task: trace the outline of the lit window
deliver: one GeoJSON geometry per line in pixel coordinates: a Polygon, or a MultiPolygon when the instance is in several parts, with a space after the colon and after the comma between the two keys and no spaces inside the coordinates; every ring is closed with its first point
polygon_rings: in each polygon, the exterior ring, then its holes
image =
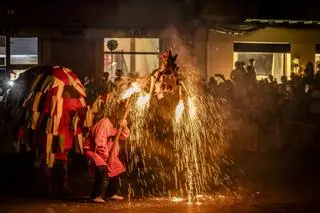
{"type": "Polygon", "coordinates": [[[315,65],[318,66],[316,65],[320,64],[320,54],[317,53],[315,56],[315,65]]]}
{"type": "Polygon", "coordinates": [[[38,64],[38,38],[30,37],[12,37],[14,38],[10,38],[10,63],[14,65],[33,65],[38,64]]]}
{"type": "Polygon", "coordinates": [[[291,70],[291,63],[290,44],[274,44],[240,43],[236,43],[234,46],[234,62],[237,61],[244,62],[247,66],[251,58],[256,60],[256,69],[257,79],[261,79],[265,78],[269,75],[273,75],[275,79],[279,82],[282,76],[290,76],[291,70]]]}
{"type": "Polygon", "coordinates": [[[5,36],[0,36],[0,66],[5,66],[6,64],[6,47],[5,36]]]}
{"type": "Polygon", "coordinates": [[[139,39],[134,39],[135,41],[135,52],[159,52],[159,39],[147,38],[141,38],[139,39]]]}
{"type": "Polygon", "coordinates": [[[315,67],[317,67],[320,63],[320,44],[316,44],[316,48],[315,61],[315,67]]]}
{"type": "Polygon", "coordinates": [[[159,46],[160,46],[158,38],[104,38],[104,72],[109,72],[113,78],[116,70],[122,70],[126,75],[130,73],[140,76],[143,76],[149,73],[159,66],[159,46]],[[112,41],[113,39],[117,44],[115,49],[111,51],[108,47],[108,42],[112,41]]]}

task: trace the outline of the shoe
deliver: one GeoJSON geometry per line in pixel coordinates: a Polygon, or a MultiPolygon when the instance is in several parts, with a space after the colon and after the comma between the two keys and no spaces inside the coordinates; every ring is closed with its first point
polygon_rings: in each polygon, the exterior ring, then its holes
{"type": "Polygon", "coordinates": [[[101,197],[96,197],[95,199],[94,197],[92,201],[96,203],[105,203],[105,200],[101,197]]]}
{"type": "Polygon", "coordinates": [[[109,198],[112,200],[124,200],[124,197],[117,195],[113,195],[113,196],[109,198]]]}

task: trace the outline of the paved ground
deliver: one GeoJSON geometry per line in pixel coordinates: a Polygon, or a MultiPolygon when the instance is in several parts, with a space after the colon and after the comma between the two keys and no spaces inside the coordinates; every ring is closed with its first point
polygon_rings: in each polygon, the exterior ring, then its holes
{"type": "Polygon", "coordinates": [[[82,201],[75,202],[73,201],[59,201],[37,200],[19,200],[8,200],[1,203],[0,210],[1,213],[103,213],[107,212],[128,213],[150,213],[152,212],[163,213],[167,212],[188,213],[257,213],[315,213],[320,212],[320,204],[315,200],[308,199],[306,200],[294,200],[281,202],[271,199],[248,199],[241,201],[234,200],[232,201],[215,200],[205,201],[201,204],[187,204],[186,202],[176,203],[166,199],[155,199],[135,200],[128,203],[128,200],[121,202],[108,202],[105,204],[93,204],[82,201]]]}
{"type": "MultiPolygon", "coordinates": [[[[117,212],[121,213],[130,212],[150,213],[154,212],[161,213],[169,212],[188,213],[268,213],[320,213],[320,197],[318,193],[320,190],[320,173],[316,162],[319,162],[319,150],[308,150],[301,154],[286,157],[281,153],[277,153],[270,155],[244,153],[239,156],[234,155],[237,167],[243,170],[243,175],[239,176],[236,172],[239,184],[242,188],[239,199],[221,196],[217,198],[204,201],[199,205],[188,205],[186,202],[176,203],[168,199],[137,199],[129,201],[128,199],[122,202],[108,202],[103,205],[98,205],[90,203],[84,199],[69,200],[69,201],[46,200],[35,198],[30,198],[37,187],[37,181],[32,181],[32,173],[28,174],[32,167],[28,164],[24,165],[25,160],[21,159],[8,168],[4,167],[3,172],[0,176],[0,213],[94,213],[117,212]],[[260,192],[259,197],[255,192],[260,192]]],[[[82,177],[78,180],[74,178],[79,174],[75,172],[70,179],[74,180],[72,187],[77,194],[82,196],[89,193],[92,180],[82,177]]],[[[0,163],[8,162],[9,158],[5,158],[0,163]]]]}

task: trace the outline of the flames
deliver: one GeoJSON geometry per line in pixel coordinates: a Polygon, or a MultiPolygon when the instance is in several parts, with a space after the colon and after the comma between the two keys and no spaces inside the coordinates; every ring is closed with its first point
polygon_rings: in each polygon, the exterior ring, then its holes
{"type": "Polygon", "coordinates": [[[184,108],[184,103],[182,99],[181,98],[176,108],[175,113],[175,117],[176,121],[180,121],[182,117],[185,107],[184,108]]]}
{"type": "MultiPolygon", "coordinates": [[[[150,100],[151,98],[151,94],[149,93],[144,92],[141,88],[140,84],[136,82],[133,82],[129,88],[125,91],[122,94],[120,98],[122,100],[128,99],[132,96],[137,93],[140,93],[135,103],[136,107],[139,108],[143,108],[149,105],[150,100]]],[[[182,96],[180,93],[180,99],[176,107],[175,112],[175,120],[177,121],[181,120],[182,117],[185,110],[185,104],[182,96]]],[[[197,112],[196,107],[191,97],[188,97],[187,100],[188,108],[188,112],[191,119],[195,119],[197,112]]],[[[180,90],[179,94],[180,92],[181,94],[181,88],[180,90]]]]}
{"type": "Polygon", "coordinates": [[[136,93],[141,91],[140,85],[136,82],[133,82],[130,88],[129,88],[121,95],[120,99],[123,100],[130,98],[132,95],[136,93]]]}
{"type": "Polygon", "coordinates": [[[190,118],[192,119],[196,118],[196,116],[197,110],[195,105],[192,99],[189,97],[188,100],[188,105],[190,118]]]}
{"type": "Polygon", "coordinates": [[[151,97],[150,98],[150,94],[146,94],[144,95],[140,95],[138,98],[136,103],[137,107],[143,108],[144,106],[148,105],[149,102],[151,97]]]}

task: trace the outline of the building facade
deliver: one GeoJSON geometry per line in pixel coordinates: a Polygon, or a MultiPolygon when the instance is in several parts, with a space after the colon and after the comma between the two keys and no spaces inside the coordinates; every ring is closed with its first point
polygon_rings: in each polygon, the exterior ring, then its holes
{"type": "MultiPolygon", "coordinates": [[[[242,61],[247,63],[250,58],[256,59],[258,76],[263,77],[272,74],[279,80],[282,75],[289,76],[292,70],[292,60],[299,57],[301,63],[320,61],[320,30],[316,29],[320,26],[317,22],[303,23],[310,26],[307,30],[299,27],[291,28],[271,24],[265,20],[263,26],[247,33],[234,34],[222,33],[206,21],[201,21],[195,18],[194,1],[166,0],[161,1],[151,0],[141,0],[139,1],[120,1],[116,6],[110,3],[81,5],[76,8],[71,4],[62,9],[58,4],[39,9],[26,10],[27,4],[20,6],[20,10],[7,10],[9,16],[0,20],[0,67],[16,70],[24,70],[29,67],[38,64],[54,64],[66,66],[73,70],[81,77],[91,75],[99,79],[104,71],[114,75],[115,69],[120,69],[127,73],[142,75],[152,71],[159,63],[159,52],[174,48],[179,53],[179,46],[185,47],[203,77],[207,78],[221,72],[228,78],[236,60],[242,61]],[[117,41],[116,49],[107,48],[110,43],[117,41]]],[[[245,23],[261,26],[261,21],[257,23],[245,23]]],[[[219,17],[214,17],[215,22],[219,22],[219,17]]],[[[279,23],[279,19],[273,22],[279,23]]]]}
{"type": "Polygon", "coordinates": [[[230,34],[223,34],[214,30],[209,30],[208,35],[208,62],[207,66],[208,76],[212,76],[217,73],[221,73],[228,77],[229,77],[231,70],[234,69],[234,61],[241,61],[247,63],[250,58],[256,59],[257,73],[258,77],[265,77],[271,74],[279,81],[282,75],[290,76],[291,71],[294,71],[293,67],[294,59],[298,60],[301,66],[303,66],[308,62],[313,62],[316,66],[320,61],[319,49],[320,37],[320,30],[315,28],[314,29],[310,29],[279,27],[266,27],[243,34],[232,35],[230,34]]]}
{"type": "MultiPolygon", "coordinates": [[[[59,24],[54,23],[55,19],[50,19],[47,24],[43,21],[39,21],[39,26],[25,25],[21,24],[2,29],[3,34],[0,52],[0,57],[4,62],[0,65],[16,70],[23,70],[36,64],[54,64],[66,66],[73,70],[81,77],[90,75],[99,78],[104,71],[114,75],[116,69],[120,69],[127,73],[143,75],[151,71],[159,65],[159,53],[174,47],[178,50],[180,45],[186,46],[203,74],[206,75],[207,29],[201,24],[191,19],[192,13],[192,6],[184,1],[152,1],[124,1],[111,9],[109,5],[91,4],[86,8],[80,8],[77,15],[72,9],[69,16],[58,16],[59,24]],[[20,63],[12,60],[14,52],[12,40],[24,41],[25,45],[19,46],[20,52],[20,63]],[[85,18],[80,21],[72,21],[70,17],[82,17],[81,12],[85,18]],[[117,44],[115,49],[108,48],[108,44],[115,41],[117,44]],[[33,52],[26,50],[31,48],[33,52]]],[[[48,12],[52,17],[55,10],[51,8],[48,12]]],[[[25,23],[32,23],[35,18],[25,23]]],[[[66,9],[65,12],[60,14],[68,15],[66,9]]]]}

